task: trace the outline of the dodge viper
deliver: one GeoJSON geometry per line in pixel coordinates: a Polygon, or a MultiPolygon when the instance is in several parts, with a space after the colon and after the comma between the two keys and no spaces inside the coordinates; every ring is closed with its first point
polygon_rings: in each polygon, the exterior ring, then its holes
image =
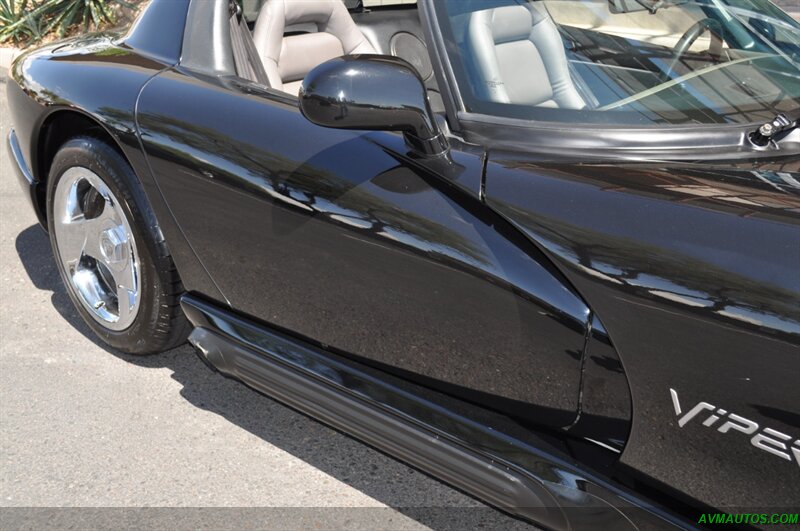
{"type": "Polygon", "coordinates": [[[645,529],[702,525],[701,513],[729,513],[741,524],[768,525],[772,514],[800,510],[800,24],[767,0],[435,0],[367,2],[347,0],[153,0],[128,30],[75,37],[27,52],[13,63],[7,89],[13,127],[6,141],[21,185],[49,238],[66,290],[86,324],[110,347],[132,354],[153,354],[189,341],[209,366],[518,517],[552,529],[645,529]]]}

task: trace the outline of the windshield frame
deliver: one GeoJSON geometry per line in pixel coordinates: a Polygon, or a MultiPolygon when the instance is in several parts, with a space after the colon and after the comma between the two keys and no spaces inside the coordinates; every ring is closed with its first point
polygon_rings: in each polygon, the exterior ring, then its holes
{"type": "Polygon", "coordinates": [[[800,149],[800,134],[792,134],[783,149],[773,144],[761,149],[748,142],[748,135],[762,122],[702,124],[644,124],[602,123],[571,121],[550,121],[494,115],[467,110],[442,31],[435,0],[418,0],[420,16],[429,45],[429,50],[445,107],[449,128],[467,141],[491,147],[501,146],[546,152],[557,157],[581,154],[577,157],[605,158],[622,156],[634,160],[655,158],[693,160],[700,158],[727,159],[747,157],[780,157],[797,154],[800,149]]]}

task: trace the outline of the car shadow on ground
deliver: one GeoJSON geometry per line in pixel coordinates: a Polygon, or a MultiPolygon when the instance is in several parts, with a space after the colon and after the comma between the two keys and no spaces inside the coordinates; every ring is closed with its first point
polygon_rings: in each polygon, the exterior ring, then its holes
{"type": "Polygon", "coordinates": [[[101,349],[125,361],[146,368],[166,368],[172,371],[172,377],[182,385],[181,396],[195,406],[213,412],[262,439],[302,460],[325,473],[428,527],[441,530],[473,528],[532,529],[528,525],[484,506],[464,507],[464,497],[460,501],[461,507],[442,507],[446,500],[456,497],[450,488],[380,452],[246,387],[211,371],[195,356],[191,347],[186,345],[155,356],[133,356],[122,353],[107,346],[97,338],[75,310],[63,285],[51,252],[48,236],[39,226],[34,225],[21,232],[16,239],[16,250],[29,277],[37,289],[52,292],[51,301],[54,307],[67,322],[101,349]]]}

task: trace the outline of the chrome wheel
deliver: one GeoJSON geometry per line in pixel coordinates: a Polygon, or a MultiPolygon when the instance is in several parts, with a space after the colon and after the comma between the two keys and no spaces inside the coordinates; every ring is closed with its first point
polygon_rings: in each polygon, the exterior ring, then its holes
{"type": "Polygon", "coordinates": [[[64,172],[53,194],[53,222],[58,258],[63,268],[68,286],[91,316],[106,328],[117,331],[127,329],[135,319],[139,309],[141,291],[140,280],[140,261],[131,229],[118,200],[97,174],[84,167],[73,167],[64,172]]]}

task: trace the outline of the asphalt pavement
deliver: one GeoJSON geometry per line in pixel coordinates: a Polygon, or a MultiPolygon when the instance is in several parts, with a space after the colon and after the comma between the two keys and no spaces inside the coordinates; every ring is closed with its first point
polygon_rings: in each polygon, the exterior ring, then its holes
{"type": "Polygon", "coordinates": [[[13,172],[5,141],[10,126],[4,73],[0,73],[0,268],[0,529],[391,529],[527,529],[531,528],[349,437],[207,369],[187,345],[153,357],[133,357],[103,346],[92,334],[72,306],[58,275],[46,233],[38,226],[13,172]]]}

